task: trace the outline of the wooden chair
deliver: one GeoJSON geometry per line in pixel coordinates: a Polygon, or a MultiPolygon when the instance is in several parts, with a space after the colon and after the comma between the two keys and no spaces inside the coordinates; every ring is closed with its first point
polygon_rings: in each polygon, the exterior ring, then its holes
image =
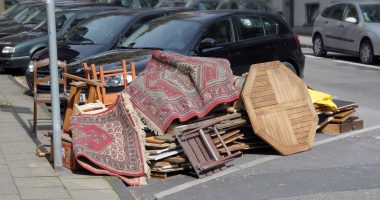
{"type": "Polygon", "coordinates": [[[88,80],[92,79],[96,80],[100,80],[101,83],[105,85],[105,87],[98,87],[96,88],[97,92],[97,98],[102,101],[101,102],[107,106],[111,105],[115,103],[119,94],[119,92],[107,92],[107,87],[109,87],[107,83],[106,82],[106,78],[110,78],[118,76],[122,76],[123,77],[124,89],[126,89],[128,85],[128,80],[127,78],[129,74],[132,78],[132,81],[136,79],[135,66],[134,62],[128,63],[130,67],[130,71],[127,70],[127,64],[126,60],[122,60],[122,64],[121,68],[109,70],[104,70],[103,66],[100,66],[98,71],[93,63],[91,66],[91,70],[86,62],[84,65],[85,73],[86,73],[86,77],[88,80]]]}
{"type": "Polygon", "coordinates": [[[96,88],[100,88],[104,87],[104,84],[100,83],[100,81],[90,79],[90,80],[70,74],[66,73],[63,73],[63,77],[67,79],[72,81],[70,84],[70,88],[69,95],[66,108],[64,121],[63,122],[63,131],[66,133],[70,133],[70,118],[73,114],[75,108],[75,104],[79,104],[80,100],[80,96],[82,93],[83,88],[87,88],[86,98],[86,102],[88,103],[92,103],[96,102],[96,88]]]}
{"type": "MultiPolygon", "coordinates": [[[[38,86],[43,84],[50,85],[50,74],[44,76],[40,74],[37,77],[37,72],[39,68],[46,67],[49,65],[49,60],[48,58],[43,60],[37,61],[33,61],[34,67],[34,72],[33,91],[34,95],[33,126],[33,133],[35,134],[37,133],[38,109],[38,104],[42,104],[51,103],[51,93],[39,93],[37,88],[38,86]]],[[[68,98],[66,87],[67,82],[65,77],[62,76],[59,80],[59,84],[64,86],[63,87],[63,93],[60,93],[59,98],[66,101],[68,98]]],[[[66,62],[64,61],[58,61],[57,64],[60,72],[62,73],[66,73],[67,71],[66,62]]]]}

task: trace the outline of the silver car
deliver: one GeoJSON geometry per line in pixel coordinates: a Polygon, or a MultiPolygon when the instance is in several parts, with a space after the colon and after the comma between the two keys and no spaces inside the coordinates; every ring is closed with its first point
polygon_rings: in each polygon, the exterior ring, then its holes
{"type": "Polygon", "coordinates": [[[313,51],[315,56],[325,56],[328,51],[341,53],[359,56],[362,63],[369,64],[373,63],[376,57],[380,55],[380,5],[379,1],[356,1],[358,2],[337,3],[326,8],[315,21],[313,31],[313,51]]]}

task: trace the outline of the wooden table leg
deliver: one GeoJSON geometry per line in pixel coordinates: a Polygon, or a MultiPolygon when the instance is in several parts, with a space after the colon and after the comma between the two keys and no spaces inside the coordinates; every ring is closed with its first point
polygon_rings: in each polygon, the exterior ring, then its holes
{"type": "Polygon", "coordinates": [[[88,87],[87,98],[86,103],[92,103],[96,102],[97,98],[96,97],[96,87],[94,86],[89,85],[88,87]]]}
{"type": "Polygon", "coordinates": [[[66,109],[65,116],[63,124],[63,131],[67,133],[70,133],[70,117],[72,116],[73,112],[74,104],[79,104],[80,99],[80,95],[82,90],[85,85],[85,83],[83,82],[74,82],[72,83],[71,84],[70,91],[67,105],[66,109]]]}

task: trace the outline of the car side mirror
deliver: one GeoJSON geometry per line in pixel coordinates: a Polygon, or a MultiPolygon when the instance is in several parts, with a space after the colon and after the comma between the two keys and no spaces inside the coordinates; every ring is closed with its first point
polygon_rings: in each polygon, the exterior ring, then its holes
{"type": "Polygon", "coordinates": [[[215,39],[210,38],[207,38],[203,39],[200,43],[199,47],[201,48],[199,49],[211,48],[215,46],[217,42],[216,41],[215,39]]]}
{"type": "Polygon", "coordinates": [[[357,23],[357,19],[353,17],[347,17],[345,20],[345,22],[352,23],[356,24],[357,23]]]}

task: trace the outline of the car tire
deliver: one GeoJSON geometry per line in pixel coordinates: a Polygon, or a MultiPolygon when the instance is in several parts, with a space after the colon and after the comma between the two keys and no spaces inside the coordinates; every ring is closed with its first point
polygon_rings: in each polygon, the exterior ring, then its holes
{"type": "Polygon", "coordinates": [[[365,64],[372,64],[374,62],[375,58],[373,48],[371,41],[367,40],[364,40],[360,45],[359,53],[361,62],[365,64]]]}
{"type": "Polygon", "coordinates": [[[315,56],[322,57],[326,56],[327,52],[327,51],[324,50],[324,43],[322,38],[321,35],[317,35],[314,37],[313,44],[313,53],[315,56]]]}
{"type": "Polygon", "coordinates": [[[296,75],[297,75],[297,72],[293,64],[292,64],[288,62],[283,62],[284,65],[289,69],[296,75]]]}

